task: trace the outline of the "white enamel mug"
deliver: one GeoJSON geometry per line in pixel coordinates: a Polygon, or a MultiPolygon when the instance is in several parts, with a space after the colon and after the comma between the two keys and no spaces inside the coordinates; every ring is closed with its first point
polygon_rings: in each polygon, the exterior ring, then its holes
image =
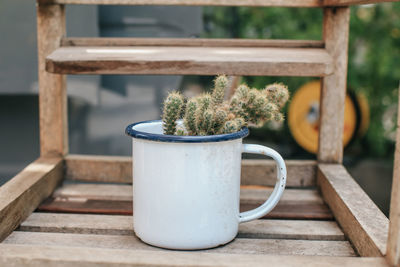
{"type": "Polygon", "coordinates": [[[136,234],[142,241],[155,246],[172,249],[188,250],[212,248],[229,242],[234,239],[238,232],[239,223],[250,221],[262,217],[273,209],[281,197],[285,187],[286,179],[286,169],[283,158],[275,151],[262,145],[242,144],[242,139],[249,134],[247,127],[236,133],[210,136],[182,136],[162,135],[162,121],[146,121],[129,125],[126,129],[126,134],[133,137],[133,210],[134,230],[136,234]],[[262,154],[273,158],[277,164],[277,181],[273,192],[265,203],[256,209],[239,213],[240,191],[241,153],[262,154]]]}

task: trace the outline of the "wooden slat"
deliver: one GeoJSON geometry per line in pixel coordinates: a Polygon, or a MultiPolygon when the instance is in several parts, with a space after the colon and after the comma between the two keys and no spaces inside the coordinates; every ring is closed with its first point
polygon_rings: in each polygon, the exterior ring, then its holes
{"type": "MultiPolygon", "coordinates": [[[[129,235],[134,234],[133,229],[133,220],[131,216],[79,214],[45,213],[41,213],[37,212],[30,215],[21,225],[18,229],[19,231],[38,232],[75,233],[84,234],[121,235],[129,235]]],[[[246,238],[291,239],[314,240],[330,240],[341,241],[345,240],[344,234],[337,225],[336,222],[330,221],[296,220],[258,220],[245,223],[240,225],[239,230],[239,237],[246,238]]]]}
{"type": "Polygon", "coordinates": [[[324,45],[323,41],[311,40],[290,40],[268,39],[224,39],[212,38],[214,39],[206,38],[74,38],[68,37],[70,38],[63,38],[61,42],[61,46],[162,46],[209,47],[270,47],[293,48],[323,48],[324,45]]]}
{"type": "MultiPolygon", "coordinates": [[[[390,209],[390,219],[388,240],[387,247],[387,256],[389,263],[393,266],[400,266],[400,127],[400,103],[398,107],[396,141],[396,147],[394,156],[394,160],[393,179],[391,196],[390,209]]],[[[399,104],[400,102],[400,93],[399,95],[399,104]]],[[[400,85],[399,90],[400,92],[400,85]]]]}
{"type": "MultiPolygon", "coordinates": [[[[235,240],[224,246],[213,249],[207,250],[208,253],[250,254],[287,255],[308,255],[331,256],[355,256],[353,249],[347,241],[326,241],[304,240],[266,239],[258,239],[236,238],[235,240]]],[[[8,238],[3,241],[4,244],[25,244],[44,246],[57,246],[78,247],[124,249],[158,251],[164,251],[162,249],[147,245],[141,241],[134,235],[97,235],[77,234],[30,232],[14,231],[8,238]]]]}
{"type": "Polygon", "coordinates": [[[344,108],[346,92],[347,68],[347,62],[348,40],[349,28],[350,10],[347,6],[343,8],[324,8],[324,19],[323,32],[326,50],[331,55],[334,60],[334,74],[323,78],[322,83],[320,106],[319,148],[318,149],[318,161],[325,163],[341,163],[343,155],[343,144],[342,140],[343,136],[344,118],[344,108]]]}
{"type": "Polygon", "coordinates": [[[348,173],[342,165],[332,164],[319,164],[318,183],[324,199],[331,209],[336,219],[345,233],[361,256],[381,256],[386,254],[386,243],[388,235],[388,225],[389,221],[386,217],[353,179],[348,173]]]}
{"type": "Polygon", "coordinates": [[[17,245],[0,244],[0,265],[5,266],[39,266],[43,267],[56,266],[69,267],[84,266],[118,267],[137,266],[247,266],[283,266],[308,266],[312,267],[335,266],[348,267],[361,266],[365,267],[374,266],[387,266],[386,261],[382,258],[339,257],[311,256],[261,255],[237,254],[224,254],[201,252],[192,253],[188,252],[168,251],[155,251],[108,249],[62,247],[17,245]]]}
{"type": "Polygon", "coordinates": [[[66,155],[65,160],[66,171],[65,178],[67,179],[83,181],[97,181],[102,182],[125,183],[132,183],[132,161],[130,157],[106,156],[75,155],[66,155]]]}
{"type": "Polygon", "coordinates": [[[318,7],[322,6],[322,1],[318,0],[293,0],[289,1],[285,0],[37,0],[41,3],[52,4],[78,4],[111,5],[161,5],[204,6],[263,6],[268,7],[272,6],[289,7],[318,7]]]}
{"type": "MultiPolygon", "coordinates": [[[[84,213],[101,214],[128,215],[132,215],[132,187],[128,185],[87,184],[67,184],[55,192],[53,196],[42,203],[38,208],[39,211],[54,212],[84,213]]],[[[291,189],[286,189],[280,201],[275,209],[264,217],[278,219],[282,218],[291,219],[316,219],[329,220],[333,219],[332,214],[321,198],[316,190],[308,189],[301,190],[291,189]]],[[[261,205],[272,192],[272,188],[255,188],[246,186],[241,188],[241,211],[253,209],[261,205]]]]}
{"type": "Polygon", "coordinates": [[[63,166],[61,158],[39,158],[28,166],[4,185],[0,187],[0,242],[9,234],[26,218],[30,215],[33,210],[47,197],[51,194],[62,178],[62,168],[63,166]]]}
{"type": "Polygon", "coordinates": [[[40,151],[42,156],[53,154],[60,155],[65,155],[68,151],[67,113],[67,103],[65,77],[62,75],[48,73],[45,69],[45,58],[55,49],[59,46],[61,39],[65,33],[65,14],[63,6],[55,5],[37,5],[37,29],[38,43],[39,97],[40,133],[40,151]]]}
{"type": "MultiPolygon", "coordinates": [[[[275,185],[276,181],[276,163],[271,160],[242,160],[241,185],[254,185],[271,186],[275,185]]],[[[287,180],[286,187],[311,187],[316,185],[316,175],[317,165],[316,161],[310,160],[286,160],[285,162],[287,169],[287,180]]]]}
{"type": "Polygon", "coordinates": [[[370,4],[388,2],[395,2],[399,0],[324,0],[323,2],[324,6],[340,6],[359,5],[370,4]]]}
{"type": "MultiPolygon", "coordinates": [[[[109,182],[118,183],[132,183],[132,162],[130,157],[102,156],[76,155],[67,155],[65,159],[66,169],[66,178],[72,180],[109,182]]],[[[276,180],[276,166],[274,161],[268,160],[242,160],[242,166],[241,181],[243,185],[255,185],[270,186],[275,184],[276,180]]],[[[316,182],[316,161],[306,160],[285,160],[288,170],[287,187],[308,187],[315,186],[316,182]]]]}
{"type": "Polygon", "coordinates": [[[137,46],[135,47],[62,47],[57,49],[46,58],[46,70],[52,73],[69,74],[160,74],[169,75],[173,74],[190,75],[213,75],[223,73],[229,75],[246,75],[301,76],[325,76],[333,73],[332,57],[322,48],[280,48],[268,47],[264,48],[258,47],[253,48],[243,47],[205,47],[137,46]]]}
{"type": "MultiPolygon", "coordinates": [[[[132,185],[94,184],[65,184],[54,192],[53,197],[63,199],[69,198],[78,200],[81,199],[115,200],[122,201],[128,201],[132,200],[133,194],[132,185]]],[[[317,190],[313,189],[286,189],[280,201],[281,203],[292,204],[300,203],[307,204],[323,204],[323,201],[317,190]]],[[[241,186],[241,201],[251,204],[257,204],[266,199],[272,193],[272,188],[261,187],[241,186]]]]}

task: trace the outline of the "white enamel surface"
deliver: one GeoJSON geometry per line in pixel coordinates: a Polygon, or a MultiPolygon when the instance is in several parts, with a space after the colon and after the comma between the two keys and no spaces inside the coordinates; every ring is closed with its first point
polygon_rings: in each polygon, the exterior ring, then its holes
{"type": "MultiPolygon", "coordinates": [[[[239,214],[242,139],[220,142],[198,143],[179,143],[159,142],[133,138],[133,161],[134,229],[137,236],[146,243],[161,247],[173,249],[201,249],[214,247],[231,241],[237,234],[239,223],[261,217],[268,212],[275,206],[283,192],[282,182],[277,183],[278,190],[274,190],[271,199],[255,210],[239,214]]],[[[276,160],[281,168],[279,172],[281,178],[286,177],[286,170],[282,158],[275,152],[265,147],[244,145],[243,151],[251,153],[258,153],[271,156],[276,160]]],[[[135,126],[135,130],[157,133],[161,131],[160,123],[156,122],[152,124],[135,126]]]]}
{"type": "Polygon", "coordinates": [[[268,213],[276,206],[280,199],[282,195],[285,188],[286,182],[286,175],[287,173],[285,164],[283,158],[274,150],[264,146],[251,144],[244,144],[242,152],[245,153],[262,154],[271,157],[276,161],[277,165],[277,179],[274,190],[268,199],[259,207],[255,209],[248,211],[240,213],[240,223],[245,222],[257,219],[262,217],[268,213]]]}

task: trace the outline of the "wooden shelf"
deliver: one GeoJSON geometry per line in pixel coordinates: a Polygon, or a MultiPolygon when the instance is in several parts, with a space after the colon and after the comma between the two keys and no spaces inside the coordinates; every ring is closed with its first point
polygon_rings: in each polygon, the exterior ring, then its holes
{"type": "Polygon", "coordinates": [[[135,46],[133,47],[62,47],[58,48],[46,58],[46,70],[51,73],[68,74],[163,74],[172,75],[176,74],[187,75],[214,75],[223,73],[229,75],[310,76],[326,76],[333,72],[332,58],[323,48],[299,48],[251,47],[209,47],[135,46]]]}
{"type": "Polygon", "coordinates": [[[199,6],[259,6],[270,7],[274,6],[281,7],[319,7],[323,6],[322,1],[318,0],[249,0],[38,0],[39,3],[44,4],[78,4],[101,5],[176,5],[199,6]]]}
{"type": "MultiPolygon", "coordinates": [[[[0,188],[0,197],[7,206],[2,212],[13,210],[12,217],[18,219],[0,222],[0,236],[4,239],[0,244],[0,264],[20,263],[26,265],[52,266],[56,263],[69,266],[78,263],[100,262],[106,266],[157,264],[165,263],[169,256],[174,265],[188,266],[199,264],[200,260],[204,266],[213,266],[217,260],[222,265],[231,266],[236,255],[243,265],[271,262],[281,263],[299,262],[308,266],[322,263],[349,266],[382,266],[386,263],[382,257],[387,236],[388,220],[357,185],[340,164],[323,165],[312,161],[287,161],[288,175],[287,188],[279,203],[270,214],[258,220],[241,224],[237,238],[228,244],[217,248],[199,251],[183,252],[170,251],[150,246],[140,241],[133,232],[132,211],[133,190],[130,184],[132,180],[131,159],[127,157],[68,155],[63,159],[58,157],[40,158],[25,169],[11,181],[0,188]],[[97,259],[87,256],[94,253],[103,255],[97,259]],[[67,180],[64,184],[53,190],[60,180],[67,180]],[[376,256],[379,258],[363,258],[358,256],[376,256]],[[86,181],[82,184],[74,181],[86,181]],[[94,183],[101,180],[102,184],[94,183]]],[[[267,160],[243,160],[242,165],[241,211],[246,211],[260,205],[271,192],[276,176],[274,164],[267,160]]]]}
{"type": "MultiPolygon", "coordinates": [[[[14,232],[3,241],[2,245],[57,246],[114,249],[124,249],[163,252],[167,250],[152,247],[142,242],[134,235],[132,223],[132,185],[100,184],[73,184],[67,183],[56,190],[50,198],[46,201],[31,215],[22,223],[18,230],[14,232]],[[117,211],[128,216],[116,215],[117,211]],[[45,214],[39,211],[47,211],[45,214]]],[[[265,218],[240,225],[238,237],[232,242],[224,246],[202,251],[210,253],[281,255],[298,255],[352,257],[357,255],[332,216],[316,189],[287,189],[277,207],[265,218]],[[315,207],[324,207],[325,211],[321,213],[321,210],[315,207]],[[309,206],[307,210],[303,210],[305,206],[309,206]],[[328,213],[330,217],[323,217],[328,213]],[[281,211],[283,205],[285,212],[281,211]]],[[[254,208],[262,204],[272,191],[270,187],[260,186],[241,186],[241,211],[254,208]]]]}

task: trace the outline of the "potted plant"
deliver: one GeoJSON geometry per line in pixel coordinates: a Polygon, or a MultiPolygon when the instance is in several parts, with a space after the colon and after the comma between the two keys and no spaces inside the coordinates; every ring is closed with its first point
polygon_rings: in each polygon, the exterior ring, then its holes
{"type": "Polygon", "coordinates": [[[136,234],[142,241],[155,246],[173,249],[202,249],[214,247],[230,242],[237,235],[239,223],[260,218],[273,209],[282,195],[286,180],[286,168],[282,157],[272,149],[260,145],[242,144],[242,139],[249,134],[248,125],[262,126],[268,120],[282,121],[283,117],[280,111],[290,96],[285,85],[273,83],[262,90],[252,89],[245,85],[239,85],[230,101],[224,101],[224,93],[229,81],[225,76],[220,76],[215,79],[215,85],[212,93],[206,93],[186,101],[179,92],[171,92],[165,100],[162,120],[140,122],[129,125],[126,129],[126,133],[133,138],[133,163],[134,229],[136,234]],[[256,209],[239,213],[240,189],[241,153],[255,153],[272,157],[277,163],[278,176],[274,191],[265,203],[256,209]]]}

